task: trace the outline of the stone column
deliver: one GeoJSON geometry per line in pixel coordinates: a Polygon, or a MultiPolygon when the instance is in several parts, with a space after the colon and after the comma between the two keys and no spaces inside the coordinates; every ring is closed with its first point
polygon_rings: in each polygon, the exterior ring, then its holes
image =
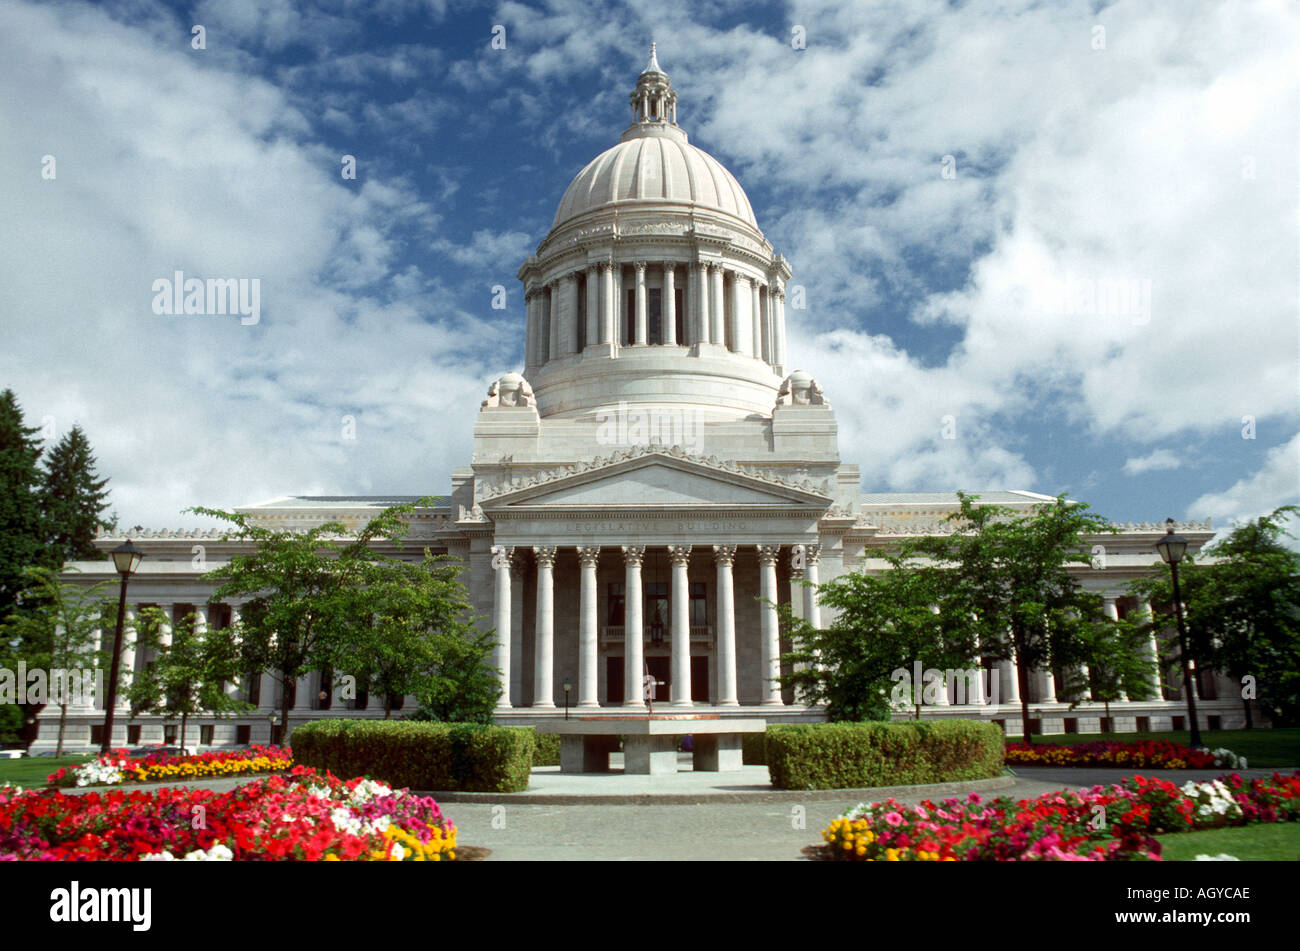
{"type": "Polygon", "coordinates": [[[578,707],[599,707],[597,669],[598,657],[597,634],[597,568],[599,546],[578,547],[577,552],[580,564],[580,602],[578,707]]]}
{"type": "Polygon", "coordinates": [[[749,279],[740,273],[733,273],[732,289],[731,337],[733,351],[745,355],[751,355],[753,346],[751,335],[752,325],[749,310],[751,295],[749,288],[749,279]]]}
{"type": "Polygon", "coordinates": [[[761,703],[767,705],[783,705],[779,680],[779,620],[776,605],[778,599],[776,566],[780,553],[780,545],[758,545],[757,549],[760,567],[760,691],[761,703]]]}
{"type": "Polygon", "coordinates": [[[600,297],[599,270],[595,264],[588,266],[586,273],[586,300],[585,343],[587,347],[600,342],[600,297]]]}
{"type": "Polygon", "coordinates": [[[524,583],[527,566],[527,557],[524,549],[516,549],[512,555],[511,592],[511,647],[510,651],[511,665],[511,697],[515,703],[521,702],[523,697],[524,669],[523,644],[524,610],[524,583]]]}
{"type": "Polygon", "coordinates": [[[536,366],[536,348],[535,344],[536,318],[535,296],[532,288],[528,287],[525,292],[526,331],[525,340],[525,363],[528,368],[536,366]]]}
{"type": "MultiPolygon", "coordinates": [[[[1116,598],[1112,597],[1105,597],[1103,601],[1103,608],[1105,615],[1113,621],[1118,622],[1119,618],[1118,609],[1116,598]]],[[[1129,698],[1126,693],[1121,689],[1119,693],[1118,702],[1128,702],[1129,698]]]]}
{"type": "Polygon", "coordinates": [[[558,287],[554,281],[544,287],[542,300],[543,304],[543,319],[545,350],[543,363],[548,362],[556,357],[559,353],[560,328],[559,313],[560,309],[558,287]]]}
{"type": "Polygon", "coordinates": [[[600,262],[601,282],[600,343],[611,343],[616,342],[616,314],[613,262],[600,262]]]}
{"type": "Polygon", "coordinates": [[[695,330],[696,336],[693,342],[711,343],[711,329],[712,321],[709,313],[710,293],[710,265],[705,262],[700,262],[696,269],[698,276],[698,290],[695,311],[696,315],[695,330]]]}
{"type": "Polygon", "coordinates": [[[691,663],[689,617],[689,589],[688,568],[691,545],[669,545],[668,551],[672,566],[671,601],[671,664],[672,674],[671,703],[676,706],[692,706],[691,685],[691,663]]]}
{"type": "Polygon", "coordinates": [[[642,262],[635,262],[635,304],[634,337],[632,341],[634,345],[645,345],[647,341],[647,294],[645,278],[646,263],[642,262]]]}
{"type": "MultiPolygon", "coordinates": [[[[1152,682],[1148,686],[1145,698],[1149,701],[1157,701],[1163,699],[1162,679],[1159,664],[1159,650],[1154,628],[1151,632],[1144,652],[1147,660],[1155,666],[1152,682]]],[[[1149,601],[1139,600],[1137,607],[1137,613],[1144,623],[1151,623],[1152,614],[1149,601]]]]}
{"type": "Polygon", "coordinates": [[[761,298],[763,325],[762,343],[763,347],[763,360],[769,364],[774,364],[773,300],[769,286],[763,285],[761,289],[761,298]]]}
{"type": "Polygon", "coordinates": [[[206,602],[201,602],[194,605],[195,619],[195,633],[198,638],[202,638],[206,635],[208,628],[208,606],[206,602]]]}
{"type": "Polygon", "coordinates": [[[785,292],[779,285],[775,293],[774,312],[774,365],[780,368],[784,368],[786,357],[785,315],[784,310],[785,292]]]}
{"type": "Polygon", "coordinates": [[[315,696],[311,688],[312,684],[312,678],[309,674],[299,678],[296,683],[296,690],[292,710],[297,711],[311,711],[314,707],[315,696]]]}
{"type": "Polygon", "coordinates": [[[1081,699],[1090,701],[1093,699],[1090,681],[1090,670],[1087,664],[1083,664],[1079,666],[1078,672],[1081,682],[1081,699]]]}
{"type": "MultiPolygon", "coordinates": [[[[230,625],[228,629],[228,635],[237,650],[241,643],[241,638],[239,632],[240,604],[232,602],[230,606],[230,625]]],[[[241,679],[228,686],[227,694],[232,697],[247,700],[246,694],[239,696],[244,693],[241,679]]]]}
{"type": "Polygon", "coordinates": [[[811,587],[803,587],[803,598],[804,608],[803,617],[815,628],[821,628],[820,610],[817,601],[817,592],[816,587],[819,583],[819,570],[818,565],[820,553],[820,545],[804,545],[804,580],[810,583],[811,587]]]}
{"type": "Polygon", "coordinates": [[[578,303],[578,293],[577,278],[575,274],[571,273],[564,276],[562,280],[563,298],[561,330],[562,335],[559,353],[565,355],[576,352],[577,337],[578,303]]]}
{"type": "Polygon", "coordinates": [[[160,626],[159,633],[159,642],[161,647],[168,648],[171,646],[173,639],[173,627],[175,606],[174,603],[158,603],[157,607],[165,616],[165,622],[160,626]]]}
{"type": "Polygon", "coordinates": [[[625,621],[624,626],[625,648],[624,673],[624,707],[644,707],[642,679],[643,675],[643,593],[641,579],[641,568],[646,546],[622,546],[625,563],[625,621]]]}
{"type": "Polygon", "coordinates": [[[751,328],[751,353],[757,359],[765,359],[765,345],[763,339],[763,319],[761,306],[760,283],[755,280],[750,280],[749,285],[751,293],[750,310],[752,327],[751,328]]]}
{"type": "Polygon", "coordinates": [[[497,642],[493,654],[493,666],[497,670],[502,694],[497,703],[498,710],[511,708],[511,590],[510,563],[514,549],[500,546],[493,546],[491,550],[495,581],[494,594],[493,619],[497,642]]]}
{"type": "Polygon", "coordinates": [[[665,262],[663,266],[663,305],[661,309],[663,326],[663,344],[668,345],[674,345],[678,343],[676,336],[675,270],[675,265],[671,262],[665,262]]]}
{"type": "Polygon", "coordinates": [[[710,295],[711,339],[714,344],[726,345],[725,318],[724,270],[722,264],[716,264],[711,268],[710,277],[711,291],[710,295]]]}
{"type": "Polygon", "coordinates": [[[1017,668],[1014,661],[1002,661],[999,665],[1000,671],[1001,703],[1008,704],[1017,704],[1020,700],[1017,668]]]}
{"type": "Polygon", "coordinates": [[[1039,671],[1042,685],[1042,697],[1040,702],[1047,703],[1053,703],[1057,702],[1055,688],[1054,673],[1049,669],[1039,671]]]}
{"type": "Polygon", "coordinates": [[[133,682],[135,669],[137,636],[135,625],[136,615],[134,605],[128,603],[123,614],[124,626],[119,665],[119,673],[123,675],[121,686],[116,699],[120,709],[130,708],[126,694],[133,682]]]}
{"type": "Polygon", "coordinates": [[[733,568],[736,545],[714,545],[717,574],[717,618],[718,624],[719,706],[738,706],[737,690],[733,568]]]}
{"type": "Polygon", "coordinates": [[[553,593],[553,567],[557,548],[553,546],[535,546],[533,550],[536,558],[536,604],[534,650],[534,694],[533,707],[554,708],[553,671],[554,667],[553,650],[554,620],[553,593]]]}

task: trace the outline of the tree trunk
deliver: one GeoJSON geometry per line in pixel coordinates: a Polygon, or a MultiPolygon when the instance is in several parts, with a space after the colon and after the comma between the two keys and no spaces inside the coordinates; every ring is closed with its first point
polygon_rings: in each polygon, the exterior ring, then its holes
{"type": "Polygon", "coordinates": [[[390,718],[391,710],[391,694],[385,692],[385,712],[384,719],[387,720],[390,718]]]}
{"type": "Polygon", "coordinates": [[[1104,700],[1104,706],[1106,721],[1108,728],[1105,732],[1115,732],[1113,722],[1111,718],[1109,707],[1110,700],[1108,698],[1104,700]]]}
{"type": "Polygon", "coordinates": [[[1253,715],[1250,700],[1243,698],[1243,704],[1245,715],[1245,729],[1253,729],[1253,715]]]}
{"type": "Polygon", "coordinates": [[[63,752],[64,737],[67,711],[67,704],[60,705],[60,715],[56,748],[56,756],[61,756],[63,752]]]}
{"type": "Polygon", "coordinates": [[[1022,660],[1024,653],[1017,638],[1013,635],[1013,645],[1015,652],[1022,718],[1022,740],[1027,744],[1032,744],[1032,730],[1030,720],[1030,711],[1028,698],[1029,674],[1027,667],[1022,660]]]}
{"type": "Polygon", "coordinates": [[[185,749],[185,744],[187,732],[187,722],[188,714],[183,711],[182,716],[180,739],[180,743],[179,743],[183,756],[185,749]]]}
{"type": "Polygon", "coordinates": [[[290,679],[286,672],[282,671],[283,679],[282,700],[281,707],[280,746],[284,746],[288,737],[288,733],[290,704],[290,679]]]}

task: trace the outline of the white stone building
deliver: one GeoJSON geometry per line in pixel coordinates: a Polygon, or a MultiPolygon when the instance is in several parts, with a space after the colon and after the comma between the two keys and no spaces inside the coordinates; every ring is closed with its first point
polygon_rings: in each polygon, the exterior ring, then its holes
{"type": "MultiPolygon", "coordinates": [[[[426,547],[462,558],[475,607],[501,635],[497,663],[502,679],[501,723],[527,723],[568,703],[579,710],[642,708],[641,679],[647,672],[660,682],[656,704],[676,711],[692,707],[777,721],[821,718],[821,711],[798,706],[772,682],[785,649],[775,613],[759,601],[792,602],[797,616],[820,619],[813,592],[797,582],[883,567],[880,551],[904,537],[947,530],[942,518],[957,507],[956,493],[863,494],[857,466],[841,458],[833,407],[812,375],[787,366],[784,300],[791,267],[766,239],[740,184],[716,159],[692,145],[676,121],[676,94],[652,53],[631,97],[633,120],[615,145],[588,163],[562,196],[551,231],[518,271],[526,299],[525,367],[500,376],[477,411],[473,458],[453,471],[450,494],[415,515],[406,552],[426,547]]],[[[238,549],[215,532],[147,531],[132,538],[147,554],[129,589],[132,605],[158,604],[179,620],[198,607],[210,632],[238,617],[239,604],[205,604],[212,588],[197,579],[238,549]]],[[[1145,609],[1125,594],[1125,583],[1152,570],[1163,526],[1143,523],[1094,540],[1105,554],[1079,575],[1116,616],[1145,609]]],[[[357,526],[400,498],[289,497],[240,509],[267,526],[303,527],[333,519],[357,526]]],[[[260,711],[247,717],[200,720],[193,728],[202,746],[267,741],[279,700],[273,676],[240,687],[260,711]]],[[[1057,698],[1059,679],[1045,672],[1035,679],[1034,711],[1046,733],[1099,730],[1102,705],[1070,706],[1057,698]]],[[[1112,705],[1115,730],[1181,727],[1184,707],[1166,675],[1161,693],[1112,705]]],[[[341,703],[315,675],[296,685],[295,722],[330,715],[384,716],[377,698],[341,703]]],[[[925,715],[994,717],[1018,733],[1021,713],[1009,665],[987,665],[999,681],[999,704],[939,705],[925,715]]],[[[1240,725],[1242,706],[1207,672],[1200,707],[1207,727],[1240,725]]],[[[174,734],[172,720],[118,716],[114,744],[158,743],[174,734]]],[[[88,746],[102,713],[80,708],[69,717],[69,746],[88,746]]],[[[1049,497],[1021,491],[979,492],[981,500],[1024,510],[1049,497]]],[[[116,577],[108,560],[75,564],[80,579],[116,577]]],[[[1213,536],[1208,523],[1178,526],[1196,549],[1213,536]]],[[[58,711],[45,711],[38,748],[52,748],[58,711]]],[[[129,671],[149,661],[129,645],[122,661],[129,671]]],[[[101,538],[106,551],[123,539],[101,538]]]]}

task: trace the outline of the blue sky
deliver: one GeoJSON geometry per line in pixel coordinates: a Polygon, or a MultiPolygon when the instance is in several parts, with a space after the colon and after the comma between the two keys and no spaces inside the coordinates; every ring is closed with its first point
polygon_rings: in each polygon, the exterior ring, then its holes
{"type": "Polygon", "coordinates": [[[468,464],[474,413],[489,381],[522,363],[523,298],[514,273],[547,232],[566,184],[628,124],[627,98],[653,38],[679,96],[679,124],[739,178],[770,241],[789,260],[808,307],[788,311],[791,363],[816,375],[837,410],[843,458],[861,465],[864,491],[1020,488],[1083,499],[1116,520],[1213,517],[1217,526],[1300,498],[1297,188],[1300,14],[1286,3],[699,3],[218,2],[132,3],[9,3],[0,9],[0,198],[0,383],[16,390],[30,421],[56,434],[80,421],[96,448],[124,525],[187,526],[186,505],[234,505],[285,494],[444,494],[452,466],[468,464]],[[261,321],[154,315],[151,282],[181,269],[189,276],[260,278],[261,321]],[[1149,303],[1116,314],[1068,313],[1050,303],[1064,281],[1149,288],[1149,303]],[[490,308],[496,284],[508,288],[507,310],[490,308]],[[341,177],[341,156],[356,156],[356,180],[341,177]],[[192,48],[193,25],[204,26],[206,49],[192,48]],[[342,438],[344,416],[354,419],[356,439],[342,438]],[[957,438],[940,435],[951,414],[957,438]]]}

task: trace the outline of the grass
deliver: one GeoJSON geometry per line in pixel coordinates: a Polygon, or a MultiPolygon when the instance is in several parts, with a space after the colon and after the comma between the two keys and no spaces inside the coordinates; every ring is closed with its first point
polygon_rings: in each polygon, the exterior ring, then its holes
{"type": "Polygon", "coordinates": [[[1162,844],[1162,861],[1194,861],[1198,854],[1210,855],[1229,854],[1241,860],[1288,861],[1300,861],[1300,822],[1266,823],[1246,826],[1168,834],[1156,837],[1162,844]]]}
{"type": "MultiPolygon", "coordinates": [[[[1246,758],[1250,768],[1283,768],[1300,766],[1300,727],[1268,729],[1201,731],[1202,743],[1213,749],[1224,747],[1246,758]]],[[[1142,740],[1168,740],[1186,745],[1191,741],[1188,731],[1157,732],[1144,732],[1034,735],[1033,742],[1047,744],[1070,744],[1091,742],[1101,740],[1123,742],[1142,740]]],[[[1008,741],[1020,741],[1022,737],[1008,736],[1008,741]]]]}
{"type": "Polygon", "coordinates": [[[61,767],[82,763],[94,758],[93,756],[76,755],[57,757],[26,757],[19,759],[0,759],[0,785],[13,785],[28,788],[36,786],[45,786],[47,777],[61,767]]]}

